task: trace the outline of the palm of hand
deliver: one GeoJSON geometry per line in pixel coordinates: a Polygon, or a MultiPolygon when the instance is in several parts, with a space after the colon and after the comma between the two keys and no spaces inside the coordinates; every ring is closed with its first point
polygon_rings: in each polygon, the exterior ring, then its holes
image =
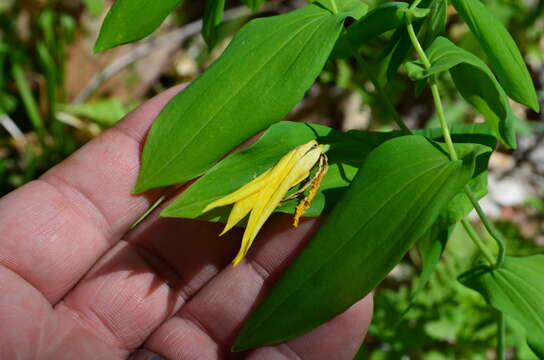
{"type": "Polygon", "coordinates": [[[280,216],[272,219],[263,232],[247,259],[234,269],[229,264],[239,245],[240,232],[231,232],[218,240],[221,225],[181,219],[162,219],[153,214],[132,232],[129,228],[161,194],[155,191],[143,196],[129,195],[138,171],[141,146],[147,129],[162,107],[180,88],[174,88],[147,103],[37,180],[0,199],[0,359],[125,359],[138,348],[145,348],[168,359],[215,359],[219,358],[278,359],[299,357],[306,359],[349,359],[353,357],[367,329],[371,312],[371,298],[363,300],[338,317],[305,335],[282,344],[258,349],[242,354],[229,354],[229,349],[239,328],[252,309],[317,227],[315,221],[307,221],[296,229],[289,227],[290,219],[280,216]]]}

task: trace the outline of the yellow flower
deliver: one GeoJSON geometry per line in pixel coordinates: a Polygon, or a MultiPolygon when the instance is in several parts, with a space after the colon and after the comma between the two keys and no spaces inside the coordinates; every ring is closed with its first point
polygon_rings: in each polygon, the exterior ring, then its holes
{"type": "Polygon", "coordinates": [[[235,267],[246,255],[253,241],[266,221],[282,200],[286,200],[285,195],[291,188],[305,180],[314,166],[319,162],[319,169],[314,177],[301,189],[288,198],[292,198],[305,190],[308,186],[312,187],[309,196],[300,202],[297,208],[294,221],[294,226],[298,226],[298,220],[305,210],[310,207],[310,202],[317,192],[317,188],[327,168],[323,147],[314,140],[297,147],[282,157],[276,165],[239,189],[209,204],[204,210],[205,212],[218,207],[234,204],[225,227],[221,235],[228,231],[249,213],[249,219],[243,236],[241,248],[233,261],[235,267]]]}

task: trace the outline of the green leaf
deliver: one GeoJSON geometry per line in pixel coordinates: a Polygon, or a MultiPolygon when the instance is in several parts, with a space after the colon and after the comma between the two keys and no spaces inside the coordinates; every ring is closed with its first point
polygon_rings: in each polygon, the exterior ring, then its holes
{"type": "Polygon", "coordinates": [[[162,0],[158,1],[150,0],[116,0],[104,20],[97,40],[94,49],[95,53],[109,49],[119,45],[139,40],[151,34],[164,20],[167,16],[183,0],[162,0]]]}
{"type": "MultiPolygon", "coordinates": [[[[297,146],[316,139],[319,143],[331,145],[327,155],[329,159],[329,170],[322,180],[320,188],[309,209],[305,212],[305,216],[317,216],[327,209],[332,208],[351,182],[366,156],[377,146],[399,134],[391,132],[376,132],[360,131],[344,133],[321,125],[287,122],[281,122],[271,126],[267,132],[254,144],[229,156],[214,166],[173,201],[160,215],[166,217],[199,218],[211,221],[224,221],[231,209],[225,208],[202,214],[203,209],[210,203],[236,190],[276,164],[280,158],[297,146]]],[[[284,202],[277,212],[293,213],[297,200],[284,202]]]]}
{"type": "Polygon", "coordinates": [[[202,34],[207,44],[209,49],[213,49],[217,43],[218,33],[218,28],[222,21],[223,14],[225,5],[225,0],[206,0],[206,5],[204,13],[203,20],[202,34]]]}
{"type": "MultiPolygon", "coordinates": [[[[392,35],[389,45],[382,53],[379,58],[379,62],[374,70],[381,86],[385,86],[393,77],[396,74],[399,67],[405,60],[412,49],[412,45],[405,26],[401,26],[392,35]]],[[[430,20],[428,17],[424,19],[416,19],[413,23],[414,30],[419,37],[421,29],[424,23],[430,20]]],[[[430,7],[433,2],[439,0],[422,0],[418,6],[420,8],[426,9],[430,7]]]]}
{"type": "Polygon", "coordinates": [[[338,13],[345,14],[344,16],[352,18],[356,20],[360,19],[362,17],[367,13],[368,9],[368,5],[362,0],[340,0],[342,1],[337,1],[338,13]]]}
{"type": "MultiPolygon", "coordinates": [[[[446,208],[442,211],[433,225],[417,242],[418,247],[422,262],[422,268],[418,283],[412,295],[412,300],[407,310],[419,295],[430,278],[435,269],[444,250],[448,240],[456,225],[461,219],[465,218],[473,208],[472,204],[463,191],[459,191],[451,200],[446,208]]],[[[481,144],[492,149],[496,148],[497,141],[488,125],[484,123],[477,123],[473,124],[462,124],[452,126],[450,130],[454,144],[466,143],[481,144]]],[[[487,194],[487,171],[490,152],[477,157],[473,177],[467,184],[478,200],[487,194]]],[[[443,141],[441,129],[426,129],[416,131],[416,133],[438,141],[443,141]]]]}
{"type": "Polygon", "coordinates": [[[242,0],[242,3],[252,10],[254,12],[258,11],[259,9],[265,1],[266,0],[242,0]]]}
{"type": "MultiPolygon", "coordinates": [[[[281,122],[271,126],[263,136],[254,144],[227,157],[210,169],[179,196],[160,214],[166,217],[197,218],[224,222],[231,209],[223,208],[207,213],[201,213],[206,205],[236,190],[277,163],[280,158],[295,147],[311,140],[316,140],[320,143],[331,145],[327,155],[329,159],[329,170],[324,177],[310,208],[305,212],[305,216],[318,216],[332,208],[349,185],[368,154],[375,148],[390,139],[404,134],[399,131],[388,132],[352,131],[345,133],[321,125],[289,122],[281,122]]],[[[497,144],[495,138],[489,134],[490,130],[487,124],[465,124],[452,126],[452,140],[461,143],[478,143],[493,147],[497,144]]],[[[477,177],[473,180],[479,195],[485,195],[487,188],[487,172],[482,176],[479,172],[487,170],[487,159],[483,159],[482,164],[478,163],[477,177]]],[[[417,130],[416,133],[442,142],[442,134],[440,129],[417,130]]],[[[293,214],[297,200],[285,202],[275,211],[293,214]]],[[[459,210],[458,201],[452,201],[450,205],[452,214],[444,214],[449,219],[467,214],[455,215],[459,210]]],[[[464,204],[463,211],[471,211],[470,203],[461,191],[460,195],[468,205],[464,204]]]]}
{"type": "Polygon", "coordinates": [[[418,35],[420,42],[424,48],[428,47],[435,39],[439,35],[445,33],[446,26],[448,17],[447,6],[448,8],[448,0],[434,0],[430,5],[430,13],[427,17],[426,21],[424,22],[418,35]]]}
{"type": "Polygon", "coordinates": [[[516,44],[505,27],[492,12],[487,9],[479,0],[452,0],[453,5],[467,24],[485,52],[501,84],[508,95],[514,100],[529,107],[538,113],[539,105],[535,89],[528,70],[516,44]]]}
{"type": "Polygon", "coordinates": [[[367,4],[361,0],[343,0],[339,1],[333,0],[309,0],[310,3],[313,3],[324,8],[328,10],[334,14],[343,14],[344,18],[350,17],[356,19],[358,19],[363,16],[367,12],[368,8],[367,4]]]}
{"type": "Polygon", "coordinates": [[[506,95],[491,71],[483,61],[469,52],[457,46],[444,37],[438,37],[426,51],[432,66],[428,69],[424,68],[419,60],[405,65],[410,78],[417,80],[449,70],[453,80],[461,95],[483,115],[504,144],[511,148],[516,148],[515,119],[506,95]]]}
{"type": "Polygon", "coordinates": [[[418,241],[418,248],[422,263],[422,268],[418,283],[412,295],[412,303],[419,295],[425,286],[437,266],[451,234],[455,228],[455,225],[444,228],[443,224],[438,220],[418,241]]]}
{"type": "Polygon", "coordinates": [[[539,358],[544,358],[544,314],[543,310],[544,302],[544,282],[541,277],[544,272],[544,255],[536,255],[522,258],[506,257],[502,266],[496,269],[486,266],[479,266],[462,275],[459,279],[464,285],[478,291],[487,301],[491,306],[500,311],[519,323],[525,329],[528,343],[531,348],[539,358]]]}
{"type": "Polygon", "coordinates": [[[342,27],[343,15],[335,15],[316,5],[309,6],[283,15],[253,20],[243,27],[220,58],[201,76],[186,89],[173,98],[157,118],[149,132],[143,153],[141,170],[134,192],[142,192],[152,188],[180,183],[200,175],[229,151],[246,139],[283,118],[304,95],[322,69],[342,27]]]}
{"type": "MultiPolygon", "coordinates": [[[[493,149],[497,146],[497,140],[488,124],[484,123],[475,123],[473,124],[458,124],[451,126],[450,130],[452,139],[455,144],[480,144],[493,149]]],[[[438,219],[439,225],[443,231],[455,224],[468,215],[473,208],[472,204],[463,191],[461,191],[452,198],[447,207],[440,215],[438,219]]],[[[477,157],[476,166],[473,178],[469,181],[468,185],[475,197],[480,199],[487,194],[487,190],[488,164],[491,153],[487,153],[477,157]]],[[[436,128],[420,130],[414,132],[437,141],[443,142],[441,129],[436,128]]]]}
{"type": "Polygon", "coordinates": [[[59,110],[69,113],[73,115],[87,118],[103,126],[108,127],[113,125],[120,119],[127,114],[128,110],[120,101],[113,99],[106,99],[104,100],[82,104],[59,104],[59,110]]]}
{"type": "Polygon", "coordinates": [[[395,29],[405,24],[405,13],[408,8],[408,3],[398,2],[390,2],[381,5],[373,9],[366,15],[348,27],[346,33],[341,36],[333,51],[333,58],[346,58],[351,56],[351,47],[359,48],[363,44],[387,31],[395,29]]]}
{"type": "Polygon", "coordinates": [[[321,227],[316,235],[244,325],[235,342],[233,350],[237,351],[267,344],[277,343],[302,334],[344,311],[372,290],[402,258],[414,242],[428,230],[447,203],[472,177],[477,156],[490,150],[481,145],[465,145],[473,151],[459,161],[451,162],[440,145],[421,136],[413,135],[399,137],[388,141],[378,147],[370,154],[341,200],[321,227]]]}

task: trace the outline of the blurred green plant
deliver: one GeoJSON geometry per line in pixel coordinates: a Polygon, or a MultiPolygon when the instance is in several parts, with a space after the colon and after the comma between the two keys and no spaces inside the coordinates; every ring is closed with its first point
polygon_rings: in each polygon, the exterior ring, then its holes
{"type": "MultiPolygon", "coordinates": [[[[491,358],[481,349],[493,349],[496,345],[496,314],[488,308],[480,295],[457,282],[457,277],[478,259],[478,250],[459,226],[453,233],[441,260],[425,288],[415,300],[409,312],[403,315],[404,311],[412,300],[413,290],[418,281],[412,275],[398,282],[392,279],[377,291],[375,298],[375,311],[372,325],[369,330],[369,338],[357,359],[380,360],[397,360],[406,356],[411,359],[438,360],[454,360],[459,359],[482,360],[491,358]]],[[[516,323],[508,321],[507,346],[509,350],[509,359],[536,360],[537,358],[527,346],[523,330],[516,323]]],[[[541,252],[543,249],[526,240],[524,248],[509,247],[509,253],[514,256],[524,256],[541,252]]],[[[419,266],[418,257],[413,254],[411,258],[402,263],[401,271],[411,274],[416,273],[419,266]]],[[[512,235],[516,227],[512,225],[512,230],[506,236],[512,235]]],[[[509,244],[518,242],[512,239],[509,244]]]]}
{"type": "MultiPolygon", "coordinates": [[[[81,18],[62,9],[56,1],[49,1],[45,7],[29,10],[27,3],[10,0],[0,0],[0,195],[30,181],[67,156],[102,128],[111,126],[132,107],[110,98],[100,98],[81,104],[74,104],[67,98],[65,73],[67,49],[83,26],[81,18]]],[[[426,286],[414,300],[413,295],[418,283],[415,275],[424,265],[413,251],[399,266],[406,274],[401,280],[392,275],[376,293],[376,311],[368,342],[358,356],[362,359],[397,359],[407,356],[411,359],[485,359],[493,357],[497,330],[496,316],[478,294],[458,283],[456,278],[475,262],[477,251],[472,242],[459,229],[454,232],[442,257],[426,286]],[[404,312],[411,305],[410,312],[404,312]]],[[[315,87],[317,93],[325,92],[336,100],[355,92],[370,113],[370,120],[366,128],[389,130],[392,124],[391,114],[372,81],[371,75],[389,79],[382,89],[392,105],[403,113],[411,127],[437,127],[440,119],[432,111],[430,91],[422,86],[423,81],[412,83],[403,67],[394,77],[398,65],[385,56],[383,44],[393,44],[402,36],[392,31],[387,31],[370,39],[359,49],[370,69],[367,74],[357,71],[357,60],[340,58],[328,62],[315,87]]],[[[544,97],[542,68],[544,60],[542,48],[544,22],[542,17],[544,0],[533,3],[504,0],[488,0],[486,5],[499,21],[506,24],[517,44],[529,60],[529,74],[537,84],[538,96],[544,97]]],[[[476,38],[446,1],[433,1],[429,9],[433,23],[426,23],[420,33],[423,46],[427,47],[437,31],[447,35],[460,47],[484,59],[476,38]]],[[[436,79],[447,107],[449,124],[466,122],[479,115],[461,99],[451,75],[442,72],[436,79]]],[[[505,235],[510,256],[526,256],[542,252],[542,248],[523,236],[518,226],[508,220],[494,224],[505,235]]],[[[209,8],[205,22],[210,32],[206,36],[211,45],[227,41],[232,33],[246,18],[237,19],[236,24],[221,22],[222,6],[221,10],[209,8]]],[[[509,357],[524,360],[534,359],[519,325],[508,320],[507,348],[509,357]]],[[[535,111],[518,108],[515,116],[516,128],[522,137],[544,129],[535,111]]],[[[107,7],[105,0],[83,0],[79,3],[90,16],[101,16],[107,7]]],[[[105,48],[143,36],[128,34],[127,38],[104,37],[99,48],[105,48]]],[[[207,50],[197,52],[198,63],[203,65],[218,54],[207,50]]],[[[535,197],[526,206],[542,213],[544,208],[541,198],[535,197]]],[[[149,28],[146,35],[158,26],[167,15],[165,10],[149,28]]],[[[264,1],[241,1],[256,11],[264,1]]],[[[366,2],[372,10],[387,2],[379,0],[366,2]]],[[[319,102],[324,98],[318,96],[312,105],[314,112],[320,112],[319,102]]],[[[326,116],[332,115],[334,128],[343,124],[335,120],[336,112],[327,111],[326,116]]],[[[167,10],[179,5],[182,1],[168,1],[167,10]]],[[[118,0],[119,5],[130,6],[130,2],[118,0]]],[[[134,31],[142,32],[136,21],[134,31]]],[[[406,8],[405,4],[394,4],[400,8],[406,8]]],[[[193,39],[189,47],[199,42],[193,39]]],[[[200,11],[195,3],[189,5],[200,11]]],[[[402,51],[409,52],[410,46],[402,51]]]]}
{"type": "MultiPolygon", "coordinates": [[[[101,101],[76,105],[67,105],[65,69],[67,57],[67,49],[74,41],[79,24],[77,18],[51,3],[45,7],[31,8],[20,2],[1,0],[0,5],[0,87],[0,179],[0,196],[23,184],[36,178],[42,173],[66,157],[90,137],[84,133],[88,126],[75,116],[93,121],[102,127],[110,126],[127,112],[127,107],[115,100],[101,101]]],[[[104,10],[104,2],[100,0],[86,0],[85,4],[90,14],[99,16],[104,10]]],[[[88,135],[96,135],[100,129],[96,129],[88,135]]]]}

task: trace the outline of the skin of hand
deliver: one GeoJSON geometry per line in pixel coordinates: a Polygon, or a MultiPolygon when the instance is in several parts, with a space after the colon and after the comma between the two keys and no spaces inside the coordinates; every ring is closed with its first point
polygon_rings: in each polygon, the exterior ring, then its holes
{"type": "Polygon", "coordinates": [[[234,230],[218,239],[222,225],[194,220],[160,218],[156,211],[131,232],[130,227],[165,190],[150,191],[142,195],[132,195],[131,191],[138,173],[141,152],[147,130],[162,108],[182,87],[175,87],[150,100],[42,176],[0,199],[0,359],[72,359],[87,360],[126,359],[140,348],[168,359],[352,359],[365,335],[372,315],[372,297],[368,296],[337,317],[306,334],[282,344],[231,354],[229,349],[243,322],[316,230],[319,220],[306,220],[297,229],[291,226],[291,216],[274,215],[263,229],[247,257],[235,269],[229,264],[239,246],[242,231],[234,230]]]}

